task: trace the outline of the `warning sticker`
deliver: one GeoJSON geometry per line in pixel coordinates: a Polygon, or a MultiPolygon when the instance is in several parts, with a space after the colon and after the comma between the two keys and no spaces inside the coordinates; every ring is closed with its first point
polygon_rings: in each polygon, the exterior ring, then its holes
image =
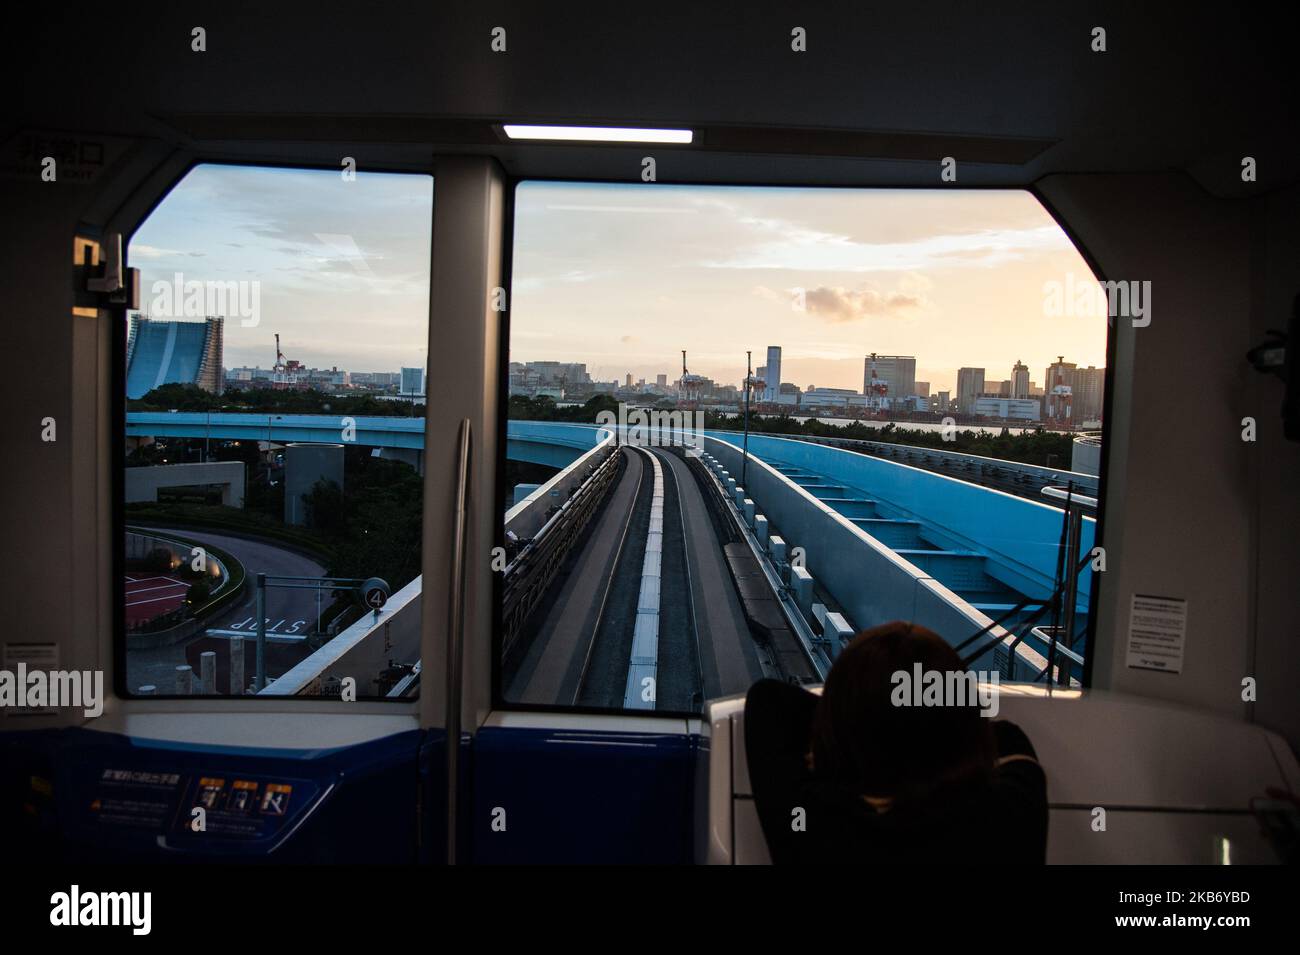
{"type": "MultiPolygon", "coordinates": [[[[5,643],[0,657],[0,669],[18,675],[20,663],[27,673],[40,672],[48,674],[59,670],[59,645],[55,643],[14,643],[5,643]]],[[[48,715],[58,711],[53,707],[24,706],[0,706],[0,712],[6,716],[13,715],[48,715]]]]}
{"type": "Polygon", "coordinates": [[[1127,663],[1128,668],[1156,670],[1173,673],[1181,673],[1186,635],[1187,601],[1180,598],[1135,594],[1132,598],[1129,628],[1127,663]]]}

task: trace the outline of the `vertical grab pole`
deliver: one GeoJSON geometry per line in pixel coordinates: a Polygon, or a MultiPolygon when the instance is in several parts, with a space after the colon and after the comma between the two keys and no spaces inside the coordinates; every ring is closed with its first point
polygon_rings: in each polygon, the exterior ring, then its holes
{"type": "MultiPolygon", "coordinates": [[[[1067,548],[1067,558],[1069,562],[1066,569],[1068,576],[1065,583],[1065,603],[1062,635],[1065,647],[1072,649],[1074,640],[1076,609],[1078,595],[1079,553],[1081,541],[1082,519],[1082,508],[1077,506],[1067,511],[1069,518],[1069,530],[1067,548]]],[[[1071,659],[1062,652],[1058,672],[1059,683],[1069,687],[1071,659]]]]}
{"type": "Polygon", "coordinates": [[[463,642],[466,530],[466,504],[469,480],[471,421],[463,418],[460,424],[457,457],[457,475],[454,507],[447,652],[446,716],[447,766],[447,863],[453,865],[457,863],[459,771],[463,642]]]}

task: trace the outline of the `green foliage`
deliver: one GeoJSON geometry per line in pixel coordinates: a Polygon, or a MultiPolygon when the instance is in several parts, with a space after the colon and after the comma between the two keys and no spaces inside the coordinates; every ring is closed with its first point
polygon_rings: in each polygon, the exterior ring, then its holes
{"type": "Polygon", "coordinates": [[[186,602],[192,611],[200,607],[207,602],[211,593],[211,584],[208,578],[203,578],[190,585],[187,592],[186,602]]]}
{"type": "Polygon", "coordinates": [[[598,416],[603,411],[607,411],[617,416],[619,401],[611,395],[602,393],[594,396],[579,406],[558,407],[553,399],[547,396],[530,397],[519,395],[512,395],[509,400],[509,419],[514,420],[540,420],[595,424],[598,416]]]}
{"type": "Polygon", "coordinates": [[[306,508],[306,522],[309,526],[330,536],[337,536],[345,530],[344,503],[343,491],[336,482],[323,479],[316,482],[308,493],[302,497],[306,508]]]}
{"type": "MultiPolygon", "coordinates": [[[[225,530],[258,538],[278,540],[314,555],[327,562],[333,558],[326,537],[307,528],[287,527],[280,519],[281,511],[274,516],[249,510],[217,505],[175,504],[160,504],[151,502],[125,504],[124,510],[127,522],[136,525],[166,526],[187,529],[202,529],[225,530]]],[[[208,547],[209,553],[215,553],[214,548],[208,547]]]]}
{"type": "Polygon", "coordinates": [[[154,411],[251,413],[336,414],[418,417],[424,415],[424,405],[410,402],[384,401],[371,394],[339,396],[313,389],[278,389],[258,388],[230,390],[219,397],[194,385],[173,383],[159,386],[139,398],[127,400],[127,411],[154,411]]]}
{"type": "Polygon", "coordinates": [[[142,562],[142,569],[157,572],[167,572],[171,570],[173,558],[173,554],[168,548],[158,547],[151,550],[142,562]]]}
{"type": "Polygon", "coordinates": [[[423,481],[413,468],[400,462],[359,454],[348,457],[344,489],[331,482],[318,482],[305,498],[314,529],[323,534],[330,544],[334,556],[329,566],[330,576],[361,578],[380,576],[396,591],[420,574],[423,481]]]}

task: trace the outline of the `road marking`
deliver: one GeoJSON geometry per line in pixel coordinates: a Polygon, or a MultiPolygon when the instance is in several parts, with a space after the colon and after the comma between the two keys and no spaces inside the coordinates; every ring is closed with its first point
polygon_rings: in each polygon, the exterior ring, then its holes
{"type": "Polygon", "coordinates": [[[135,596],[146,592],[150,592],[162,589],[172,589],[176,587],[184,587],[184,584],[175,583],[173,584],[166,584],[154,587],[138,588],[130,591],[126,596],[135,596]]]}
{"type": "MultiPolygon", "coordinates": [[[[307,634],[277,634],[267,633],[267,642],[272,643],[300,643],[307,639],[307,634]]],[[[212,636],[229,638],[238,637],[248,640],[250,634],[246,631],[213,628],[205,631],[208,636],[212,636]]]]}
{"type": "Polygon", "coordinates": [[[157,598],[152,598],[140,601],[127,602],[126,606],[129,607],[167,600],[173,600],[182,595],[176,594],[157,598]]]}

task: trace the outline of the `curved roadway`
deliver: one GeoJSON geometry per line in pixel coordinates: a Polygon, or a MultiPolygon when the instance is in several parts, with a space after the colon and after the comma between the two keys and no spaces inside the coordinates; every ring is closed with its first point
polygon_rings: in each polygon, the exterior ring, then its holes
{"type": "MultiPolygon", "coordinates": [[[[256,591],[253,583],[257,573],[289,576],[322,577],[326,569],[314,559],[274,543],[199,529],[163,528],[143,528],[161,535],[210,544],[225,551],[243,564],[249,581],[244,592],[234,604],[223,609],[207,621],[209,629],[223,629],[256,634],[256,591]]],[[[133,649],[127,653],[128,683],[133,690],[146,683],[158,686],[160,692],[169,691],[175,678],[175,667],[186,663],[185,646],[204,635],[201,631],[193,637],[174,645],[147,649],[133,649]]],[[[305,634],[316,629],[317,601],[314,591],[267,588],[267,633],[305,634]]],[[[322,610],[333,601],[328,590],[321,597],[322,610]]]]}

